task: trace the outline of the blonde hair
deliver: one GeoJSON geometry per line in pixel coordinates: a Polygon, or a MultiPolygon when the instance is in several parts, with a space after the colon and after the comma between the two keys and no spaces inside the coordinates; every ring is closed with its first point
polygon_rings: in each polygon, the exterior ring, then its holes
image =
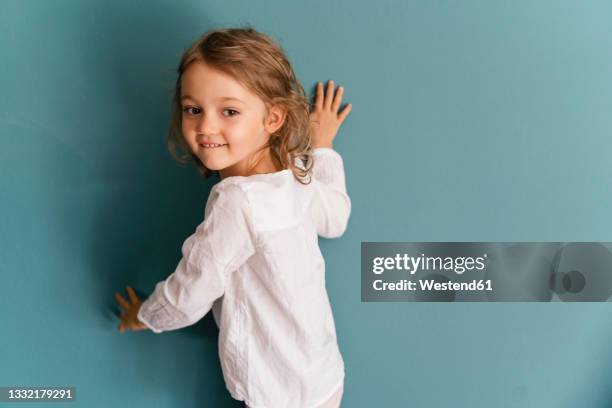
{"type": "Polygon", "coordinates": [[[281,47],[268,36],[250,27],[243,28],[228,28],[208,31],[195,41],[183,54],[177,69],[178,74],[172,102],[171,122],[167,138],[167,146],[170,153],[179,163],[185,164],[194,161],[200,175],[206,180],[213,171],[207,168],[191,150],[187,144],[182,133],[181,78],[188,66],[195,60],[201,60],[211,67],[227,74],[239,82],[246,88],[260,97],[267,107],[278,105],[286,109],[286,116],[283,124],[277,131],[270,135],[269,142],[264,148],[270,147],[271,157],[285,169],[290,169],[297,180],[303,184],[310,184],[312,164],[311,134],[308,99],[289,62],[281,47]],[[295,165],[296,158],[302,162],[302,166],[295,165]],[[178,153],[177,148],[184,150],[184,154],[178,153]]]}

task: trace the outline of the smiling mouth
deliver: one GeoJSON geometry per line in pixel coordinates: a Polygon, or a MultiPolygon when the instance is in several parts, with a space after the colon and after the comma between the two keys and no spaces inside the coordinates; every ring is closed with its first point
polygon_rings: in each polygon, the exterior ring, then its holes
{"type": "Polygon", "coordinates": [[[216,148],[228,145],[226,144],[208,143],[202,143],[199,145],[205,148],[216,148]]]}

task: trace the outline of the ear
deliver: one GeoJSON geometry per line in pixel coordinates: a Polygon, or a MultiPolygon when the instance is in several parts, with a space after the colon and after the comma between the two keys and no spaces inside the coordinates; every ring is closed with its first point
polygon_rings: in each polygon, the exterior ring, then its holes
{"type": "Polygon", "coordinates": [[[278,105],[273,105],[269,110],[266,118],[264,124],[266,131],[270,134],[272,134],[281,128],[286,118],[286,108],[282,107],[278,105]]]}

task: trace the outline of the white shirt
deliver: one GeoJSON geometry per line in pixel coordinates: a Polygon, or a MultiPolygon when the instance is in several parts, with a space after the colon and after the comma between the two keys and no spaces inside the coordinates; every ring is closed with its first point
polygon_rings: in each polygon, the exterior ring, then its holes
{"type": "Polygon", "coordinates": [[[219,355],[224,378],[228,390],[234,399],[243,400],[251,408],[314,408],[328,399],[344,382],[344,362],[338,347],[334,320],[325,285],[325,263],[318,245],[318,235],[327,238],[340,237],[345,231],[351,210],[351,202],[346,190],[343,160],[337,152],[330,148],[313,149],[313,176],[310,184],[304,185],[297,181],[289,169],[273,173],[226,177],[213,186],[206,204],[204,220],[182,245],[182,257],[175,271],[164,281],[157,283],[154,292],[141,306],[137,318],[155,333],[176,329],[194,324],[212,309],[215,321],[219,328],[219,355]]]}

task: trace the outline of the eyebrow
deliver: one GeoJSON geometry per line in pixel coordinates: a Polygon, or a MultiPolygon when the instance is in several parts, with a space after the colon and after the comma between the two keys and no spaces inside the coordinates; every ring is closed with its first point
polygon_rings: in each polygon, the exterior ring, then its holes
{"type": "MultiPolygon", "coordinates": [[[[245,102],[240,99],[233,97],[221,97],[216,99],[218,100],[216,101],[220,101],[222,102],[232,100],[240,102],[246,104],[246,102],[245,102]]],[[[184,95],[181,97],[181,101],[185,99],[190,99],[195,101],[196,99],[189,95],[184,95]]]]}

